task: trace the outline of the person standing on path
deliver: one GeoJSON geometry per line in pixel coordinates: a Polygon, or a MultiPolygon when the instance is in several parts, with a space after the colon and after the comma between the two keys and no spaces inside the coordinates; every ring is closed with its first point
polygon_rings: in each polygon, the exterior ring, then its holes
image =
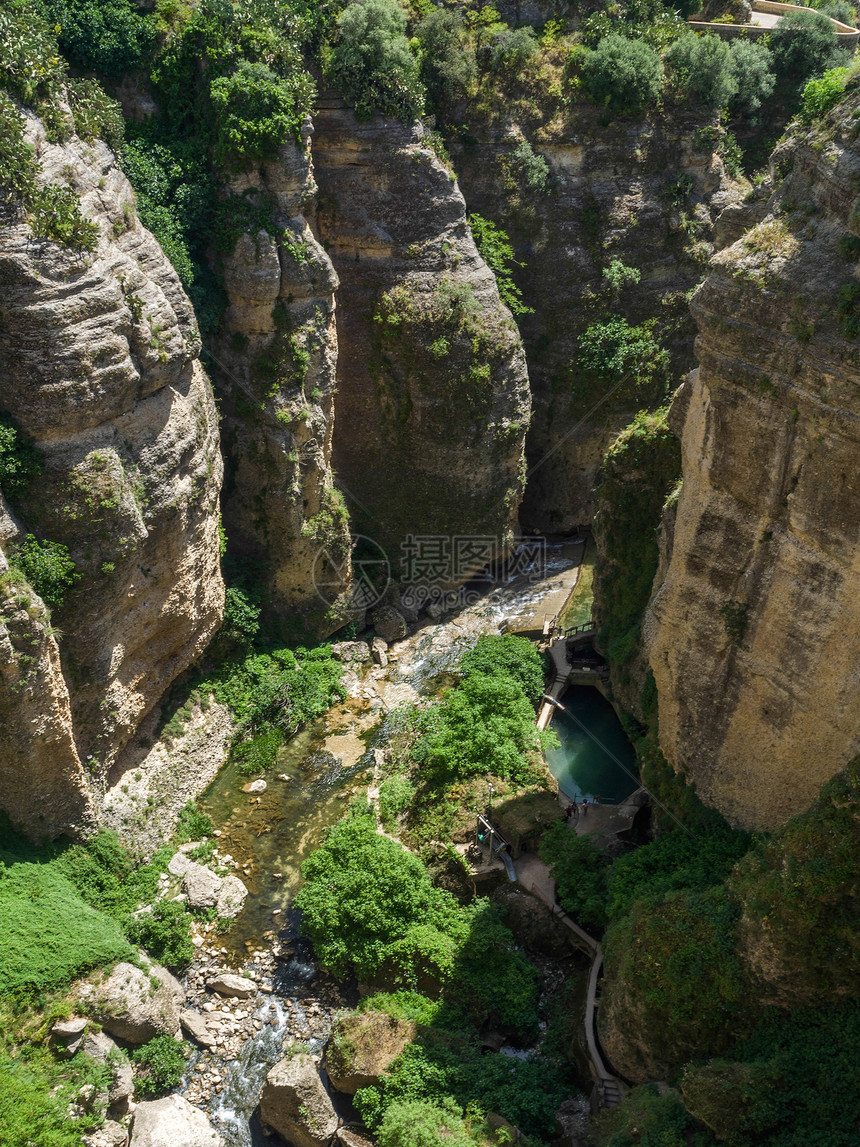
{"type": "Polygon", "coordinates": [[[583,818],[587,816],[588,802],[587,798],[583,798],[581,804],[583,818]]]}

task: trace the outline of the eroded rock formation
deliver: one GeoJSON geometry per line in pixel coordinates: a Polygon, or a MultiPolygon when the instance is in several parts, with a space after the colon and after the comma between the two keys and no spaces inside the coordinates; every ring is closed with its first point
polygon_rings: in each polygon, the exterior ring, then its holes
{"type": "Polygon", "coordinates": [[[860,748],[860,504],[856,462],[860,440],[860,354],[856,257],[860,227],[855,207],[860,155],[852,113],[860,104],[855,93],[815,131],[799,130],[773,154],[775,187],[762,220],[715,257],[712,273],[693,301],[700,368],[690,381],[683,431],[683,481],[666,572],[652,605],[650,659],[658,688],[660,744],[670,763],[688,772],[703,799],[741,826],[771,829],[810,804],[821,784],[860,748]]]}
{"type": "Polygon", "coordinates": [[[0,792],[13,821],[37,836],[88,825],[91,810],[81,763],[97,788],[121,748],[169,684],[201,654],[220,621],[223,605],[217,525],[221,470],[216,413],[209,384],[197,358],[200,343],[192,308],[160,247],[136,218],[133,192],[104,143],[85,144],[73,135],[66,144],[48,143],[41,121],[29,114],[27,131],[41,166],[40,181],[71,187],[80,197],[83,214],[99,226],[97,250],[87,254],[49,240],[36,240],[25,222],[4,228],[0,242],[0,273],[3,289],[0,365],[3,383],[1,404],[41,452],[44,469],[16,502],[17,523],[4,514],[3,547],[9,558],[25,531],[68,547],[79,579],[53,617],[63,633],[59,646],[45,626],[46,612],[30,590],[21,590],[32,603],[28,608],[8,588],[3,705],[11,717],[0,723],[0,792]],[[19,638],[25,628],[37,628],[34,663],[24,664],[19,638]],[[39,715],[37,738],[28,719],[28,706],[39,715]]]}
{"type": "MultiPolygon", "coordinates": [[[[421,124],[409,126],[379,117],[361,124],[338,99],[325,99],[318,110],[314,156],[321,191],[319,229],[340,278],[337,422],[334,457],[354,521],[386,550],[397,567],[406,535],[486,535],[506,542],[512,535],[522,490],[523,444],[531,407],[526,362],[517,328],[499,297],[494,276],[479,255],[466,221],[465,203],[454,180],[427,143],[421,124]]],[[[468,562],[449,570],[450,581],[461,580],[471,571],[468,562]]]]}
{"type": "Polygon", "coordinates": [[[285,143],[278,159],[231,177],[227,196],[257,220],[223,257],[223,276],[229,302],[217,340],[218,386],[224,396],[224,440],[228,469],[224,500],[225,525],[233,548],[256,564],[269,623],[276,622],[284,636],[316,638],[336,630],[346,619],[343,593],[350,581],[349,523],[340,493],[334,488],[331,465],[337,347],[334,293],[339,283],[330,259],[312,232],[316,190],[310,152],[311,126],[306,122],[301,144],[285,143]]]}

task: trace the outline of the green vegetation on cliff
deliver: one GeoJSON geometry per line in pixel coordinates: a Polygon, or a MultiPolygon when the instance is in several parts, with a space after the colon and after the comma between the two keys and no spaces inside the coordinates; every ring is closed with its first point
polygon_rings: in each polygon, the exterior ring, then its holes
{"type": "Polygon", "coordinates": [[[638,647],[641,622],[650,594],[659,556],[657,535],[663,504],[680,474],[680,445],[667,423],[667,408],[662,408],[652,413],[642,411],[617,437],[605,455],[599,478],[598,490],[601,506],[595,526],[599,557],[595,573],[595,582],[600,642],[613,666],[622,666],[631,659],[638,647]]]}

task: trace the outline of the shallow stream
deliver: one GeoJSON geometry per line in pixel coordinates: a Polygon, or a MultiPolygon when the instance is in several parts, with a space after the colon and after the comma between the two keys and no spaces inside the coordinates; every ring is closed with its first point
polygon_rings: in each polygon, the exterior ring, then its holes
{"type": "MultiPolygon", "coordinates": [[[[557,590],[582,548],[550,547],[538,577],[527,567],[486,591],[468,589],[460,611],[437,623],[429,624],[398,644],[388,667],[371,667],[360,680],[348,675],[349,698],[291,739],[281,750],[275,766],[265,775],[266,791],[255,794],[241,791],[248,781],[233,764],[224,768],[198,802],[217,827],[219,856],[231,858],[250,893],[242,914],[224,938],[214,937],[188,976],[189,1006],[211,1012],[213,1007],[225,1008],[226,1030],[234,1034],[212,1052],[194,1052],[183,1089],[192,1102],[204,1103],[228,1147],[246,1147],[266,1141],[253,1115],[265,1077],[291,1038],[300,1039],[320,1055],[337,1005],[351,1002],[349,986],[340,987],[316,970],[309,948],[299,938],[289,904],[300,883],[300,864],[319,844],[327,827],[341,818],[350,796],[367,790],[374,776],[373,747],[386,711],[434,693],[481,633],[521,628],[516,619],[540,616],[542,601],[557,590]],[[239,1004],[213,1001],[206,993],[205,980],[218,967],[250,972],[259,986],[257,997],[239,1004]]],[[[610,786],[601,779],[601,792],[610,797],[610,786]]]]}

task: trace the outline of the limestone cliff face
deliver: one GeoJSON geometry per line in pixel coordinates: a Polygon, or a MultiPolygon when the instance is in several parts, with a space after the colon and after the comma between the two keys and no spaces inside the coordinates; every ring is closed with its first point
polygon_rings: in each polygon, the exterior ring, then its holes
{"type": "MultiPolygon", "coordinates": [[[[21,688],[41,690],[39,737],[31,743],[17,735],[26,714],[20,708],[15,723],[0,722],[1,800],[17,822],[52,833],[88,815],[81,761],[97,787],[116,755],[169,684],[201,654],[220,621],[223,605],[217,523],[221,472],[216,414],[209,382],[198,361],[199,337],[191,306],[158,244],[136,219],[133,193],[105,144],[88,145],[73,136],[65,145],[47,143],[40,120],[28,115],[28,132],[41,166],[40,181],[69,186],[80,196],[83,214],[99,225],[98,249],[88,255],[33,236],[25,222],[5,229],[0,237],[1,324],[0,329],[0,408],[13,417],[42,453],[44,470],[15,506],[21,529],[68,546],[80,579],[53,618],[63,634],[59,644],[44,633],[38,601],[26,622],[18,610],[13,626],[42,626],[37,653],[45,670],[21,688]],[[22,794],[42,789],[52,806],[36,825],[22,794]],[[51,745],[51,785],[40,762],[41,745],[51,745]]],[[[15,667],[2,703],[15,710],[15,667]]],[[[5,530],[4,550],[13,555],[16,530],[5,530]]]]}
{"type": "Polygon", "coordinates": [[[691,368],[693,331],[686,295],[703,277],[713,246],[713,220],[725,206],[741,198],[742,188],[728,176],[716,149],[720,133],[701,116],[674,107],[666,116],[655,113],[644,122],[605,122],[601,108],[572,101],[557,109],[543,89],[532,98],[495,107],[477,122],[469,107],[462,109],[470,130],[449,144],[469,208],[506,227],[522,265],[514,274],[533,313],[520,319],[533,395],[533,417],[526,448],[530,473],[520,517],[526,527],[550,533],[565,532],[590,522],[596,510],[595,488],[602,458],[613,439],[639,409],[659,405],[659,389],[626,385],[610,395],[613,381],[588,377],[577,365],[580,337],[589,325],[619,313],[633,325],[656,319],[654,334],[671,353],[673,375],[691,368]],[[525,142],[549,168],[545,192],[528,186],[527,170],[516,157],[525,142]],[[642,275],[639,282],[614,291],[602,274],[615,258],[642,275]]]}
{"type": "Polygon", "coordinates": [[[652,603],[649,652],[659,694],[659,738],[666,757],[695,781],[701,796],[739,826],[771,829],[809,804],[822,784],[860,748],[860,507],[856,461],[860,442],[860,362],[857,267],[860,227],[855,207],[860,158],[853,112],[860,102],[854,93],[817,130],[798,132],[773,155],[775,187],[764,218],[714,258],[712,273],[693,301],[700,368],[691,381],[683,430],[683,482],[665,578],[652,603]]]}
{"type": "Polygon", "coordinates": [[[350,583],[350,547],[347,515],[334,485],[331,464],[337,348],[334,293],[339,283],[331,262],[312,232],[316,192],[310,150],[311,124],[306,123],[301,144],[284,144],[278,159],[231,178],[226,194],[250,206],[266,224],[244,231],[223,259],[223,275],[229,301],[217,341],[218,385],[224,399],[224,440],[228,470],[223,502],[226,527],[232,550],[256,563],[260,571],[268,625],[276,624],[284,636],[316,638],[332,632],[344,622],[344,591],[350,583]]]}
{"type": "MultiPolygon", "coordinates": [[[[465,202],[455,182],[427,144],[422,127],[379,118],[362,124],[336,99],[322,100],[316,119],[315,164],[321,191],[318,227],[341,281],[338,303],[339,360],[334,459],[355,523],[385,548],[396,567],[406,535],[484,535],[507,542],[514,526],[522,489],[523,444],[531,406],[523,346],[507,308],[500,302],[494,276],[478,254],[466,220],[465,202]]],[[[469,573],[468,562],[458,568],[447,567],[454,582],[469,573]]]]}

